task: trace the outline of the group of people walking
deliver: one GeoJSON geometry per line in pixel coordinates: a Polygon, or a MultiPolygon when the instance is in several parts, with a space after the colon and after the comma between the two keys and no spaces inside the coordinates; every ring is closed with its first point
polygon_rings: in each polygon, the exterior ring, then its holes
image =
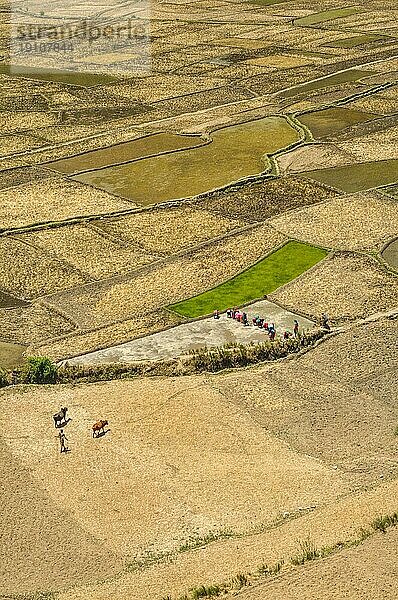
{"type": "MultiPolygon", "coordinates": [[[[267,332],[270,340],[274,341],[276,337],[276,327],[274,322],[268,322],[265,318],[261,318],[259,315],[255,315],[252,319],[252,325],[267,332]]],[[[226,312],[227,318],[233,319],[246,326],[250,326],[249,318],[246,312],[235,307],[236,308],[228,308],[226,312]]],[[[295,319],[294,321],[293,332],[285,330],[283,334],[283,339],[287,339],[292,336],[297,337],[299,336],[299,322],[295,319]]],[[[220,315],[218,310],[214,310],[214,318],[219,320],[220,315]]]]}

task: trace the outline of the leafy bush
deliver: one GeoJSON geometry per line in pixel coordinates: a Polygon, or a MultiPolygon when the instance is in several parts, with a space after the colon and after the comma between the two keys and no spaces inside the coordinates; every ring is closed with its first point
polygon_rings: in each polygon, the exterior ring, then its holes
{"type": "Polygon", "coordinates": [[[44,357],[28,357],[27,362],[22,375],[23,381],[24,383],[45,384],[52,384],[57,382],[57,367],[50,358],[44,357]]]}

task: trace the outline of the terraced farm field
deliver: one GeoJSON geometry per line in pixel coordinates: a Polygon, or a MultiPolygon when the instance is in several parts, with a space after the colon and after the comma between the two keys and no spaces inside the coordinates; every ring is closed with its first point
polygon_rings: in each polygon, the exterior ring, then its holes
{"type": "Polygon", "coordinates": [[[203,598],[395,600],[398,578],[394,563],[397,547],[397,488],[398,146],[398,8],[392,0],[357,0],[351,5],[328,0],[189,0],[122,3],[110,0],[104,3],[0,4],[0,472],[1,476],[0,599],[8,600],[196,600],[203,598]],[[63,439],[51,416],[67,406],[63,439]],[[96,436],[91,427],[98,420],[108,421],[96,436]]]}

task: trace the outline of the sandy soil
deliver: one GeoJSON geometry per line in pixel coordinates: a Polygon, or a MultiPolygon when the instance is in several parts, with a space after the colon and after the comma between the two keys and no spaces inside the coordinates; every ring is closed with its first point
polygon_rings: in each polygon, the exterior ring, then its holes
{"type": "Polygon", "coordinates": [[[277,160],[281,172],[288,173],[294,173],[323,168],[351,164],[355,161],[349,153],[349,147],[346,151],[339,149],[335,144],[312,144],[297,148],[289,152],[282,154],[277,160]]]}
{"type": "Polygon", "coordinates": [[[303,569],[298,569],[287,575],[279,577],[273,581],[241,593],[237,597],[242,600],[312,600],[317,597],[326,600],[333,600],[347,598],[351,600],[362,600],[366,597],[375,600],[395,600],[398,571],[396,563],[396,554],[398,543],[398,532],[394,530],[384,534],[379,534],[368,540],[360,547],[354,549],[342,551],[338,555],[307,566],[303,569]]]}
{"type": "MultiPolygon", "coordinates": [[[[0,396],[0,426],[2,443],[34,481],[44,492],[49,503],[125,562],[144,551],[175,550],[184,539],[226,527],[247,532],[260,523],[269,523],[281,513],[299,514],[304,507],[313,507],[313,511],[273,529],[256,535],[216,542],[197,551],[175,555],[175,560],[125,574],[92,587],[79,587],[59,595],[59,599],[145,599],[183,592],[193,584],[210,583],[258,566],[262,561],[270,563],[293,554],[298,540],[310,535],[318,546],[349,538],[379,514],[391,513],[396,507],[397,480],[382,482],[396,475],[397,449],[393,432],[398,419],[397,406],[391,394],[396,384],[396,320],[386,320],[351,329],[322,343],[314,351],[288,361],[220,375],[126,381],[73,386],[23,387],[3,391],[0,396]],[[66,428],[71,453],[60,457],[51,416],[61,405],[68,406],[72,419],[66,428]],[[110,431],[96,441],[91,437],[90,426],[98,418],[108,418],[110,431]],[[26,428],[26,412],[35,411],[35,417],[26,428]],[[364,370],[373,376],[363,378],[364,370]]],[[[40,575],[52,590],[58,586],[58,566],[42,567],[40,575]]],[[[11,468],[8,458],[2,466],[17,486],[21,476],[11,468]]],[[[7,589],[19,589],[19,574],[11,570],[7,589]]],[[[31,545],[32,563],[40,556],[40,545],[31,545]]],[[[85,583],[94,575],[82,560],[85,583]]],[[[80,552],[85,556],[85,542],[80,542],[80,552]]]]}
{"type": "MultiPolygon", "coordinates": [[[[191,535],[199,535],[225,527],[243,531],[263,522],[268,523],[283,510],[294,512],[299,507],[329,502],[349,489],[348,483],[340,474],[309,457],[299,456],[284,443],[269,435],[249,417],[204,382],[192,377],[176,380],[147,380],[72,387],[68,386],[5,391],[1,397],[1,437],[8,449],[44,492],[49,502],[67,515],[75,527],[85,531],[114,553],[123,555],[127,561],[144,550],[156,551],[173,549],[191,535]],[[59,409],[60,404],[68,406],[72,420],[65,428],[71,453],[60,456],[51,414],[59,409]],[[110,431],[97,441],[91,437],[91,426],[99,417],[109,419],[110,431]],[[35,418],[26,430],[26,414],[35,411],[35,418]]],[[[52,582],[50,587],[58,587],[59,572],[53,563],[51,570],[43,564],[41,577],[52,582]]],[[[19,475],[10,470],[10,460],[4,460],[2,465],[18,490],[19,475]]],[[[15,589],[21,579],[18,570],[9,574],[8,589],[15,589]]],[[[40,547],[31,542],[31,562],[41,560],[40,547]]],[[[14,518],[26,519],[13,492],[14,518]]],[[[76,556],[79,566],[90,577],[102,578],[101,572],[90,573],[83,561],[76,556]]],[[[83,556],[91,549],[75,539],[83,556]]],[[[70,532],[72,540],[77,536],[70,532]]]]}

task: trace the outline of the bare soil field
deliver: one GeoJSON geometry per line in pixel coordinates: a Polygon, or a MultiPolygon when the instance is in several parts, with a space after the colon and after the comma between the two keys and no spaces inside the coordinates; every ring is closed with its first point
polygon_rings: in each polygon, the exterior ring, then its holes
{"type": "Polygon", "coordinates": [[[36,589],[61,590],[55,598],[151,598],[184,592],[194,585],[213,583],[268,562],[292,556],[299,540],[310,536],[318,546],[350,538],[379,514],[390,513],[396,501],[396,448],[394,430],[398,417],[398,408],[393,398],[397,364],[395,349],[397,321],[387,319],[350,329],[333,337],[305,355],[286,361],[221,375],[146,379],[71,386],[21,387],[4,391],[0,395],[3,482],[8,480],[7,493],[12,511],[6,527],[21,519],[22,532],[29,530],[29,518],[45,523],[63,513],[63,523],[72,520],[65,543],[66,554],[75,552],[74,564],[60,575],[54,539],[31,538],[29,562],[23,559],[20,550],[6,544],[1,547],[4,559],[19,557],[18,568],[12,567],[3,583],[2,593],[20,593],[32,591],[31,576],[36,589]],[[51,417],[61,404],[69,407],[71,421],[66,428],[70,453],[60,456],[51,417]],[[227,528],[245,535],[206,544],[196,551],[177,552],[183,541],[227,528]],[[22,505],[14,500],[21,477],[30,483],[35,500],[22,505]],[[108,418],[110,431],[98,440],[91,437],[90,426],[99,416],[108,418]],[[372,386],[382,375],[388,395],[372,386]],[[34,410],[35,418],[26,430],[26,414],[34,410]],[[42,562],[44,540],[50,547],[46,562],[42,562]],[[169,560],[162,560],[159,551],[176,552],[169,560]],[[89,586],[95,571],[102,582],[89,586]],[[40,573],[33,574],[35,561],[41,561],[40,573]],[[276,518],[281,519],[277,527],[266,529],[276,518]],[[137,570],[134,560],[141,556],[142,566],[137,570]],[[95,540],[96,552],[90,551],[90,540],[95,540]],[[70,589],[72,576],[77,585],[70,589]],[[373,376],[363,378],[364,370],[373,376]]]}
{"type": "Polygon", "coordinates": [[[398,541],[398,534],[395,530],[384,534],[379,534],[358,548],[343,551],[337,555],[321,562],[290,573],[275,580],[238,594],[239,600],[295,600],[299,598],[303,600],[312,600],[317,597],[326,600],[336,600],[336,598],[349,598],[353,600],[361,600],[365,596],[374,600],[394,600],[396,596],[396,585],[398,573],[396,566],[396,552],[398,541]]]}

